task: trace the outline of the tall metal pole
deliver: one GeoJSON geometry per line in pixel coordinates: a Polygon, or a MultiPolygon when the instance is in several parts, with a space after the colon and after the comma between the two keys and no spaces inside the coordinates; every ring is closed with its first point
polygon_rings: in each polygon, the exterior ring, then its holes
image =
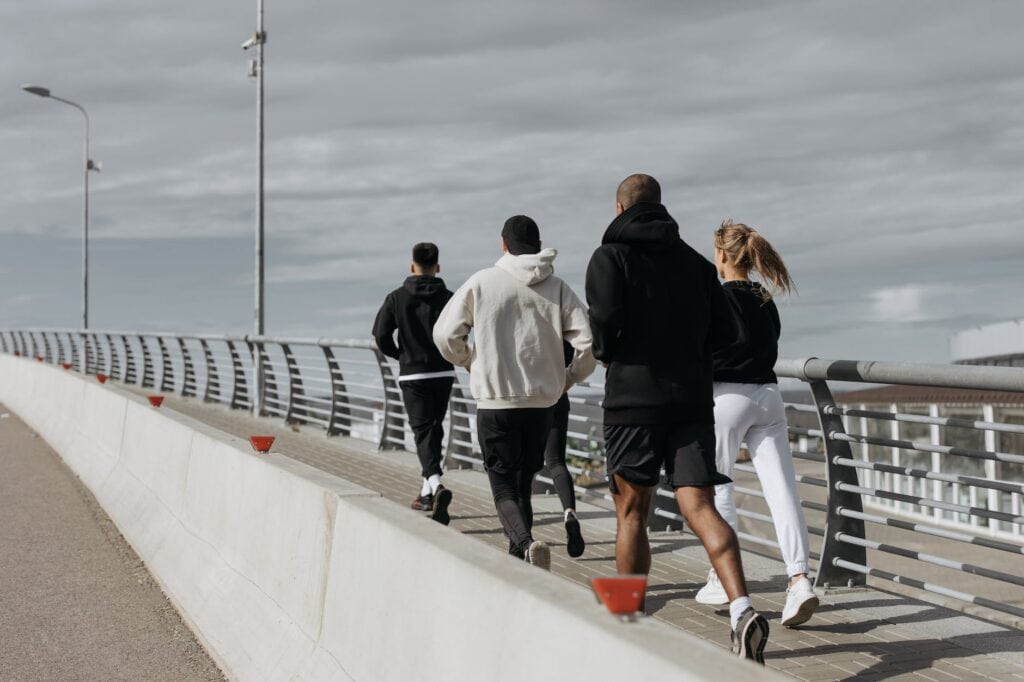
{"type": "MultiPolygon", "coordinates": [[[[265,333],[264,301],[265,292],[264,281],[264,56],[263,52],[265,39],[263,19],[264,15],[263,0],[257,0],[257,26],[255,39],[256,55],[258,156],[257,195],[255,223],[255,307],[254,333],[259,337],[265,333]]],[[[258,417],[262,410],[264,387],[264,371],[261,346],[254,345],[254,385],[253,410],[258,417]]]]}
{"type": "Polygon", "coordinates": [[[31,94],[47,98],[69,105],[80,111],[84,118],[85,129],[84,144],[84,195],[82,269],[82,330],[88,330],[88,275],[89,271],[88,260],[89,206],[89,172],[93,170],[99,171],[100,165],[91,161],[89,153],[89,130],[90,126],[89,117],[85,108],[75,102],[53,95],[49,89],[41,86],[27,84],[22,86],[23,90],[31,94]]]}

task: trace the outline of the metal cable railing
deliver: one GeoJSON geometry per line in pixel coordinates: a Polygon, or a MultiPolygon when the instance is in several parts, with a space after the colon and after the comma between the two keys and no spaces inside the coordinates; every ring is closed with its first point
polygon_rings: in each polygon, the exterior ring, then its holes
{"type": "MultiPolygon", "coordinates": [[[[829,587],[863,585],[868,575],[1024,618],[1024,587],[1020,558],[1024,550],[1024,370],[1008,368],[812,360],[780,360],[776,374],[803,382],[809,390],[807,403],[788,403],[798,483],[811,535],[821,538],[820,551],[811,553],[818,586],[829,587]],[[997,415],[992,404],[972,407],[979,414],[941,414],[937,406],[848,404],[831,392],[835,382],[920,386],[1003,392],[1011,406],[997,415]],[[878,534],[891,531],[933,542],[950,553],[963,546],[986,555],[966,560],[917,549],[878,534]],[[919,577],[915,565],[985,580],[986,594],[975,594],[955,577],[953,587],[919,577]]],[[[109,376],[112,380],[252,410],[254,357],[262,357],[265,374],[260,415],[321,428],[327,433],[372,441],[381,449],[414,449],[394,365],[369,340],[292,338],[59,330],[0,331],[0,350],[109,376]]],[[[601,403],[603,385],[586,381],[572,390],[567,463],[583,499],[610,499],[605,482],[601,403]]],[[[466,375],[460,371],[451,398],[445,447],[449,469],[483,465],[475,433],[475,402],[469,395],[466,375]]],[[[779,550],[763,495],[750,464],[738,463],[737,495],[742,496],[740,537],[744,544],[768,551],[779,550]]],[[[663,488],[656,496],[651,525],[683,526],[672,492],[663,488]]],[[[553,482],[542,471],[538,483],[548,486],[553,482]]]]}

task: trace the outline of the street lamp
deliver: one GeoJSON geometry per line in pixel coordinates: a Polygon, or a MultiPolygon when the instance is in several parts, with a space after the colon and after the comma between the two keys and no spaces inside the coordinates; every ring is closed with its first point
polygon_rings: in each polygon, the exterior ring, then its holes
{"type": "Polygon", "coordinates": [[[85,109],[75,102],[52,95],[50,89],[40,86],[27,84],[22,86],[23,90],[31,94],[46,98],[66,104],[75,108],[81,112],[85,121],[84,162],[84,196],[83,241],[82,308],[82,330],[88,329],[88,236],[89,214],[89,171],[100,171],[100,164],[92,162],[89,155],[89,118],[85,109]]]}
{"type": "MultiPolygon", "coordinates": [[[[256,50],[255,58],[249,63],[249,75],[257,80],[257,148],[258,152],[255,230],[255,292],[254,331],[257,336],[262,336],[265,330],[264,319],[264,151],[264,88],[263,84],[264,70],[263,47],[266,41],[266,33],[263,26],[263,0],[257,0],[257,28],[253,36],[240,45],[245,51],[254,46],[256,50]]],[[[262,409],[264,382],[263,355],[260,344],[254,344],[254,394],[252,403],[254,415],[260,416],[262,409]]]]}

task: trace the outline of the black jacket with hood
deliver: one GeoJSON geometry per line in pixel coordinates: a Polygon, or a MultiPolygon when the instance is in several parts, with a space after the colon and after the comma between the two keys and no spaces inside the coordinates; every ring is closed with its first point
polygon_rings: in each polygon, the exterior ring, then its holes
{"type": "Polygon", "coordinates": [[[712,351],[732,342],[738,332],[714,266],[680,238],[678,225],[661,204],[639,203],[622,213],[610,224],[599,247],[592,256],[586,276],[586,289],[595,358],[608,365],[604,402],[605,424],[714,423],[712,351]]]}
{"type": "Polygon", "coordinates": [[[388,294],[376,318],[372,333],[382,354],[399,360],[400,376],[453,370],[453,365],[443,358],[433,342],[432,333],[434,325],[441,311],[452,296],[441,277],[414,275],[407,278],[401,287],[388,294]],[[398,333],[398,343],[393,339],[396,329],[398,333]]]}

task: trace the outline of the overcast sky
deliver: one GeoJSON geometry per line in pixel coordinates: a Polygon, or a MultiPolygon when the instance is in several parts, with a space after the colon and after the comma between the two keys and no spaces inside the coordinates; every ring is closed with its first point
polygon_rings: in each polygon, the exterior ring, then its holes
{"type": "MultiPolygon", "coordinates": [[[[612,216],[615,185],[633,171],[655,174],[685,239],[710,256],[712,231],[726,216],[756,227],[778,247],[796,280],[800,294],[782,304],[785,355],[946,361],[948,334],[964,327],[1024,315],[1024,40],[1021,2],[715,2],[578,0],[329,2],[266,0],[268,334],[366,336],[379,300],[406,275],[411,243],[431,239],[441,246],[443,274],[451,287],[497,258],[499,229],[507,216],[523,212],[537,218],[545,244],[560,250],[556,269],[581,293],[586,263],[612,216]]],[[[0,0],[0,326],[77,326],[80,306],[81,116],[69,107],[20,92],[21,83],[35,82],[86,106],[92,119],[92,154],[104,167],[92,180],[92,327],[237,332],[251,330],[256,87],[246,76],[247,53],[238,48],[255,27],[255,1],[179,3],[132,0],[0,0]]]]}

